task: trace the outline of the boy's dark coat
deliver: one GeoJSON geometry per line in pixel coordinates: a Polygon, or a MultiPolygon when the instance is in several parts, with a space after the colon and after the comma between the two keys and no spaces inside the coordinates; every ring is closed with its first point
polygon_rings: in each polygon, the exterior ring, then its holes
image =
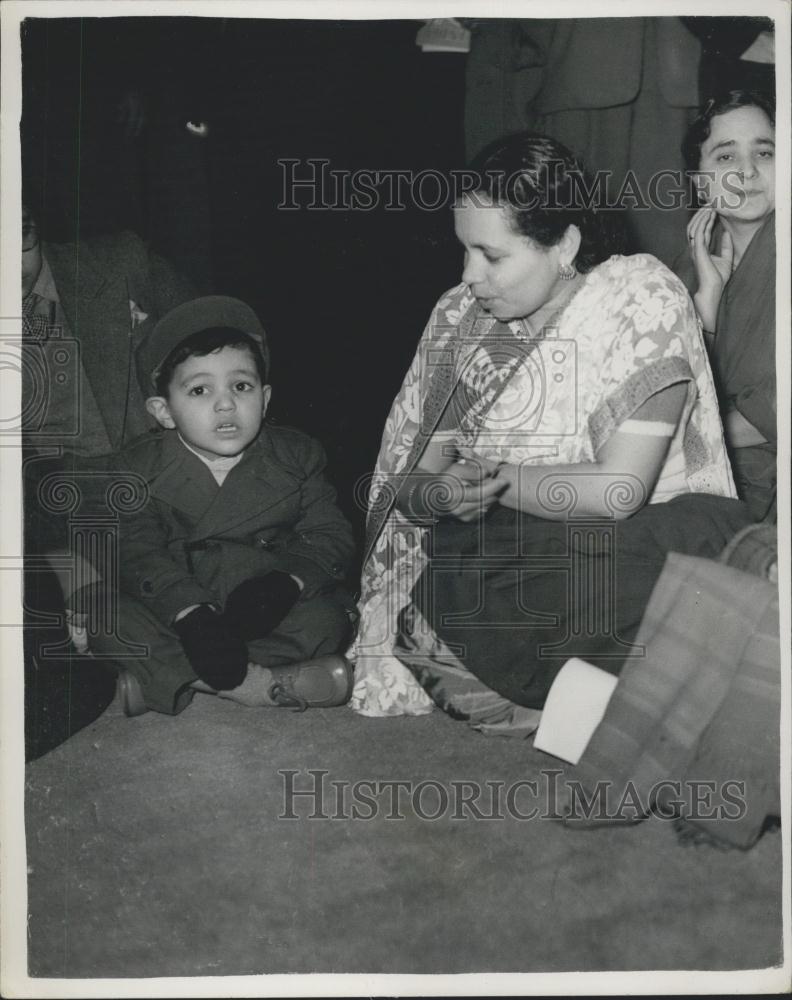
{"type": "Polygon", "coordinates": [[[335,491],[324,476],[325,456],[320,444],[297,430],[264,425],[259,436],[219,488],[207,466],[183,445],[173,430],[143,436],[123,451],[121,468],[137,474],[146,484],[147,497],[139,510],[122,517],[120,532],[120,581],[123,591],[140,600],[168,627],[177,613],[190,604],[213,602],[222,606],[228,593],[242,580],[277,569],[296,574],[305,581],[304,600],[322,590],[338,590],[350,566],[354,546],[351,528],[335,503],[335,491]]]}

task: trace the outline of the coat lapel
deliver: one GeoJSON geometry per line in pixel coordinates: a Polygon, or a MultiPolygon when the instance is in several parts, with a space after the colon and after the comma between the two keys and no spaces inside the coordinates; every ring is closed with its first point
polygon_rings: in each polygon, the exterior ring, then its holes
{"type": "MultiPolygon", "coordinates": [[[[273,455],[266,426],[238,465],[232,469],[195,528],[196,534],[203,536],[239,534],[246,523],[251,522],[251,530],[268,522],[274,523],[291,519],[278,512],[279,507],[285,511],[298,502],[302,483],[301,479],[287,470],[273,455]]],[[[204,467],[211,480],[211,473],[204,467]]]]}
{"type": "Polygon", "coordinates": [[[188,450],[179,439],[176,431],[167,431],[163,439],[161,469],[149,485],[151,496],[186,515],[194,524],[198,524],[212,505],[220,490],[209,470],[199,458],[188,450]]]}
{"type": "Polygon", "coordinates": [[[282,466],[273,454],[265,428],[238,465],[230,471],[222,487],[218,487],[208,467],[180,441],[175,431],[166,432],[163,443],[161,470],[149,485],[152,496],[186,515],[193,523],[193,538],[203,538],[236,535],[250,521],[252,531],[268,521],[275,523],[289,519],[279,515],[278,508],[292,508],[300,491],[301,480],[282,466]]]}

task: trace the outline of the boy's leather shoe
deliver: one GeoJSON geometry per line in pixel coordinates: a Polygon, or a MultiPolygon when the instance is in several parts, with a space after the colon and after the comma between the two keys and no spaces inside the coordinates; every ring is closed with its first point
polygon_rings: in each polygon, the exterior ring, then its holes
{"type": "Polygon", "coordinates": [[[298,663],[270,668],[274,680],[269,692],[274,704],[283,707],[289,707],[302,712],[309,707],[327,708],[344,705],[351,697],[354,674],[352,664],[342,656],[333,654],[298,663]]]}
{"type": "Polygon", "coordinates": [[[124,713],[127,717],[134,717],[144,714],[149,711],[144,699],[140,685],[136,677],[129,670],[121,670],[118,675],[116,688],[118,699],[124,713]]]}

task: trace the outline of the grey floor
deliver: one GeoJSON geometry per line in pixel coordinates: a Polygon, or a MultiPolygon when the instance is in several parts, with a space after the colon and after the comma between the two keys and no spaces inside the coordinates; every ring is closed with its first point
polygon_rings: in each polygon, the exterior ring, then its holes
{"type": "MultiPolygon", "coordinates": [[[[249,710],[209,697],[201,697],[177,719],[152,714],[127,721],[114,704],[96,723],[27,768],[26,836],[28,849],[30,974],[49,977],[115,977],[217,975],[293,972],[448,972],[761,968],[780,962],[780,835],[772,832],[746,853],[680,846],[670,825],[656,817],[635,827],[594,831],[570,830],[553,821],[452,819],[450,809],[436,821],[417,818],[406,806],[404,820],[388,818],[386,797],[374,819],[307,819],[311,803],[294,801],[298,820],[283,820],[283,769],[298,770],[301,787],[309,783],[308,768],[328,770],[326,781],[388,780],[501,781],[507,786],[558,765],[526,743],[478,735],[439,713],[416,719],[369,720],[343,709],[324,711],[249,710]]],[[[427,813],[439,802],[429,790],[421,801],[427,813]]],[[[336,808],[329,789],[324,811],[336,808]]]]}

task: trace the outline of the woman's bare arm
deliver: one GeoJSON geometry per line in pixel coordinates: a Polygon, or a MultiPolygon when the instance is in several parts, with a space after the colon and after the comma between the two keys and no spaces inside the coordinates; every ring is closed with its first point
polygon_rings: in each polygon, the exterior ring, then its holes
{"type": "MultiPolygon", "coordinates": [[[[593,462],[558,465],[503,465],[494,476],[508,484],[498,499],[504,506],[553,520],[565,520],[572,512],[576,516],[609,516],[624,518],[636,513],[648,500],[660,474],[674,432],[683,410],[687,389],[685,382],[662,389],[636,411],[630,424],[636,431],[617,430],[601,448],[593,462]],[[658,425],[666,427],[662,436],[652,432],[658,425]],[[640,433],[640,421],[645,421],[647,433],[640,433]]],[[[490,472],[493,464],[469,454],[468,459],[490,472]]]]}

